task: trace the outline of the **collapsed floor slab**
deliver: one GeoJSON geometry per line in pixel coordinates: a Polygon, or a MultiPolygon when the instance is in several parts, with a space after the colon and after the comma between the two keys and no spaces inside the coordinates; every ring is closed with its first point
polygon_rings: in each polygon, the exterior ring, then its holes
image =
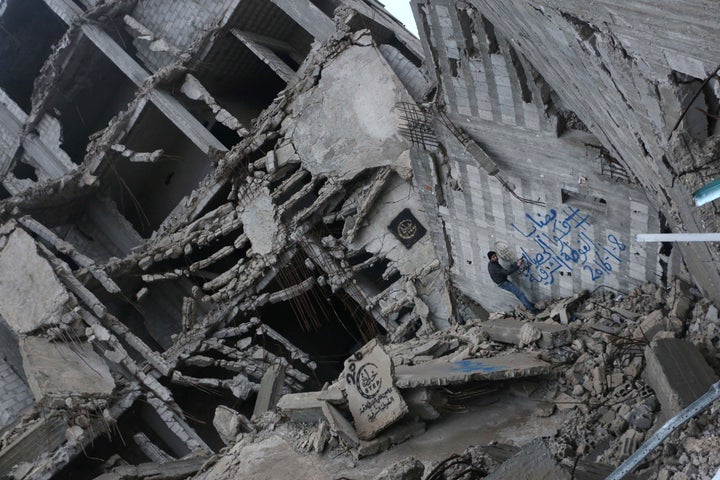
{"type": "Polygon", "coordinates": [[[447,362],[427,363],[415,366],[399,366],[396,370],[395,383],[400,388],[412,388],[426,386],[454,385],[476,381],[506,379],[533,376],[549,373],[553,369],[551,365],[531,355],[524,353],[515,353],[498,357],[469,359],[455,362],[447,362]]]}

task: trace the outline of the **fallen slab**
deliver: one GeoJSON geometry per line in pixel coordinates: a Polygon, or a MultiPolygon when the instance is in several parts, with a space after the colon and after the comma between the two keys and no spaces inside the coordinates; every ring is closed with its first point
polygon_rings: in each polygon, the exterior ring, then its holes
{"type": "Polygon", "coordinates": [[[487,358],[472,359],[454,362],[435,362],[412,366],[400,366],[396,368],[395,381],[396,386],[400,388],[411,388],[425,386],[439,386],[459,384],[475,381],[490,380],[499,380],[540,375],[550,373],[551,365],[525,353],[515,353],[509,355],[487,358]]]}
{"type": "MultiPolygon", "coordinates": [[[[574,480],[605,480],[613,471],[613,466],[591,462],[584,459],[580,459],[574,466],[573,476],[574,480]]],[[[483,446],[478,449],[486,454],[495,461],[501,463],[506,463],[511,457],[521,455],[521,448],[511,445],[497,443],[492,445],[483,446]]],[[[624,480],[636,480],[636,475],[627,475],[624,480]]]]}
{"type": "Polygon", "coordinates": [[[170,480],[180,478],[185,478],[199,471],[208,460],[206,456],[199,456],[176,460],[163,463],[147,463],[136,465],[123,465],[114,468],[109,472],[96,477],[99,480],[110,480],[144,478],[151,478],[159,480],[170,480]]]}
{"type": "Polygon", "coordinates": [[[20,340],[20,346],[23,359],[23,366],[27,376],[29,385],[37,401],[47,398],[62,401],[68,396],[86,395],[91,396],[109,396],[115,387],[115,383],[108,367],[104,360],[95,352],[89,344],[82,343],[70,344],[53,342],[37,337],[26,337],[20,340]]]}
{"type": "Polygon", "coordinates": [[[359,445],[360,439],[355,429],[352,425],[337,409],[327,402],[322,402],[322,411],[331,429],[337,433],[338,437],[344,441],[349,447],[356,447],[359,445]]]}
{"type": "Polygon", "coordinates": [[[42,326],[52,323],[59,317],[70,300],[70,296],[58,278],[49,262],[38,253],[37,245],[32,237],[20,229],[16,229],[9,237],[2,237],[0,255],[0,272],[12,272],[11,276],[5,273],[0,279],[0,314],[14,331],[21,334],[28,333],[42,326]]]}
{"type": "Polygon", "coordinates": [[[652,342],[645,350],[646,366],[642,376],[648,384],[655,392],[665,414],[670,416],[675,415],[705,393],[714,383],[718,381],[718,377],[705,360],[695,345],[689,341],[672,338],[664,338],[652,342]]]}
{"type": "Polygon", "coordinates": [[[287,394],[281,397],[276,407],[292,421],[303,423],[316,423],[325,418],[322,409],[323,400],[320,399],[324,392],[320,391],[308,392],[291,394],[287,394]]]}
{"type": "Polygon", "coordinates": [[[554,348],[572,343],[572,334],[568,326],[539,322],[526,322],[511,318],[503,318],[485,322],[482,325],[483,329],[487,332],[491,339],[495,341],[519,345],[526,343],[523,333],[523,327],[527,330],[528,326],[538,331],[540,335],[537,345],[541,348],[554,348]]]}

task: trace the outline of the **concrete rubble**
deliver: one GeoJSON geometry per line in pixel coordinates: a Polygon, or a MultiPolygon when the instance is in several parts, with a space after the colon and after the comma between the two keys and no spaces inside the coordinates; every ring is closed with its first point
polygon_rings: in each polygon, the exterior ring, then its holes
{"type": "MultiPolygon", "coordinates": [[[[670,328],[675,326],[676,300],[668,304],[662,298],[673,299],[673,292],[665,292],[650,283],[624,296],[610,290],[596,292],[578,304],[576,314],[565,327],[547,318],[556,306],[566,304],[567,300],[551,303],[536,319],[527,319],[522,311],[506,314],[494,314],[495,320],[471,320],[450,330],[385,347],[397,364],[418,362],[420,366],[443,366],[451,359],[457,362],[468,362],[477,354],[477,360],[498,359],[529,353],[555,367],[536,371],[529,367],[525,373],[534,381],[502,380],[495,388],[510,388],[514,395],[534,399],[537,417],[563,415],[562,425],[547,439],[548,478],[569,478],[573,465],[579,478],[603,478],[612,472],[613,467],[629,456],[656,430],[682,407],[703,394],[717,379],[710,364],[717,365],[720,358],[719,344],[707,353],[683,336],[716,310],[708,301],[690,297],[695,309],[687,315],[680,331],[660,330],[656,341],[645,338],[642,326],[646,318],[653,318],[670,328]],[[539,337],[529,345],[520,346],[516,337],[491,338],[500,320],[523,323],[539,329],[554,326],[565,332],[559,345],[547,344],[539,337]],[[671,370],[655,367],[659,356],[670,366],[684,365],[683,369],[671,370]],[[657,349],[679,342],[683,348],[657,349]],[[707,375],[701,382],[688,375],[707,375]],[[472,353],[471,345],[482,346],[472,353]]],[[[715,470],[714,439],[720,429],[715,414],[715,405],[666,442],[661,451],[656,451],[635,478],[682,478],[712,478],[715,470]],[[707,462],[701,455],[710,455],[707,462]]],[[[397,367],[395,371],[395,383],[410,406],[410,412],[428,424],[445,421],[449,395],[437,387],[457,377],[452,371],[445,371],[448,379],[422,388],[411,388],[412,367],[397,367]]],[[[340,427],[336,421],[343,403],[335,402],[331,431],[339,441],[354,449],[355,456],[362,457],[363,451],[347,412],[340,427]]],[[[495,478],[516,478],[515,468],[525,470],[521,458],[506,454],[502,462],[474,463],[495,478]]],[[[423,370],[417,370],[416,382],[424,378],[423,370]]],[[[322,422],[323,416],[300,421],[322,422]]],[[[464,380],[467,385],[475,380],[469,374],[464,380]]],[[[537,462],[539,453],[526,454],[537,462]]],[[[482,378],[487,385],[499,379],[482,378]]],[[[434,464],[426,463],[425,472],[434,464]]]]}
{"type": "MultiPolygon", "coordinates": [[[[639,2],[634,8],[600,0],[598,9],[577,1],[411,0],[420,38],[408,32],[377,0],[74,0],[0,0],[0,64],[14,66],[0,71],[0,478],[16,480],[78,480],[332,478],[415,480],[523,477],[531,470],[540,478],[604,478],[666,422],[716,384],[720,367],[720,252],[710,244],[640,244],[632,239],[640,231],[717,231],[717,206],[691,207],[694,190],[717,177],[718,131],[717,24],[704,20],[720,11],[708,2],[639,2]],[[513,280],[543,309],[532,315],[487,276],[485,252],[495,250],[505,265],[524,259],[513,280]]],[[[711,479],[720,467],[720,405],[716,402],[671,435],[628,478],[711,479]]]]}

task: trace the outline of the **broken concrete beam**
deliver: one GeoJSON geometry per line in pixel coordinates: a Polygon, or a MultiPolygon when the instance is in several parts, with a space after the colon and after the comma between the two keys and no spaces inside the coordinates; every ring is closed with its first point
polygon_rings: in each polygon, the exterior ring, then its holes
{"type": "Polygon", "coordinates": [[[277,408],[292,421],[303,423],[316,423],[325,418],[322,409],[322,402],[319,398],[322,392],[305,392],[301,393],[287,394],[281,397],[277,404],[277,408]]]}
{"type": "Polygon", "coordinates": [[[245,416],[234,410],[222,405],[215,408],[215,414],[213,420],[213,425],[219,434],[221,439],[226,445],[230,445],[234,443],[238,434],[245,432],[254,432],[255,428],[245,416]]]}
{"type": "Polygon", "coordinates": [[[29,230],[37,235],[48,244],[60,252],[69,256],[80,266],[84,268],[100,282],[109,293],[116,293],[120,292],[120,288],[101,268],[96,266],[93,260],[79,252],[69,243],[61,239],[50,230],[39,222],[28,216],[19,219],[20,223],[29,230]]]}
{"type": "Polygon", "coordinates": [[[281,364],[274,364],[267,369],[261,380],[260,389],[258,393],[252,417],[255,418],[272,409],[275,407],[280,397],[284,383],[286,366],[281,364]]]}
{"type": "Polygon", "coordinates": [[[493,472],[485,478],[488,480],[514,480],[520,478],[527,478],[529,473],[532,472],[531,478],[541,480],[569,480],[572,478],[569,472],[560,466],[556,461],[550,450],[543,440],[537,439],[532,442],[521,449],[517,454],[513,456],[500,466],[493,472]]]}
{"type": "Polygon", "coordinates": [[[230,32],[237,38],[262,61],[287,83],[297,78],[295,71],[276,54],[272,49],[260,42],[256,41],[256,36],[250,35],[243,31],[234,28],[230,32]]]}
{"type": "Polygon", "coordinates": [[[347,403],[346,396],[342,388],[338,385],[335,384],[330,386],[326,389],[320,391],[318,396],[319,400],[323,400],[335,405],[339,405],[347,403]]]}
{"type": "Polygon", "coordinates": [[[198,451],[211,452],[210,448],[204,441],[175,410],[180,411],[179,407],[173,403],[162,400],[149,393],[146,397],[146,403],[141,412],[142,420],[152,428],[153,432],[157,434],[168,447],[176,457],[183,457],[192,452],[198,451]]]}
{"type": "Polygon", "coordinates": [[[409,388],[425,386],[435,386],[452,385],[483,380],[498,380],[539,375],[550,373],[551,365],[526,353],[515,353],[503,356],[478,359],[471,359],[454,362],[436,362],[413,366],[400,366],[396,368],[395,377],[395,384],[400,388],[409,388]]]}
{"type": "Polygon", "coordinates": [[[540,322],[529,323],[511,318],[504,318],[485,322],[481,325],[489,335],[492,340],[505,343],[509,343],[517,345],[526,344],[523,340],[522,329],[524,325],[530,325],[539,331],[541,336],[537,343],[539,347],[548,349],[566,345],[572,342],[572,334],[569,328],[565,326],[540,322]]]}
{"type": "Polygon", "coordinates": [[[339,438],[347,445],[353,448],[359,446],[360,439],[357,432],[348,419],[345,418],[339,410],[327,402],[321,402],[321,410],[331,429],[336,432],[339,438]]]}
{"type": "Polygon", "coordinates": [[[45,399],[56,399],[63,402],[67,396],[87,395],[100,396],[109,396],[115,387],[115,383],[107,365],[99,355],[95,353],[89,344],[69,344],[50,342],[40,337],[25,337],[20,340],[20,346],[23,359],[23,366],[27,376],[29,385],[37,401],[45,399]]]}
{"type": "Polygon", "coordinates": [[[377,433],[397,421],[408,413],[408,406],[393,383],[393,373],[394,367],[391,359],[376,340],[372,340],[345,361],[345,366],[342,376],[346,381],[346,389],[349,408],[354,420],[359,437],[364,440],[374,438],[377,433]]]}
{"type": "Polygon", "coordinates": [[[174,460],[176,459],[171,456],[150,440],[144,433],[141,432],[133,435],[133,440],[140,450],[152,461],[158,463],[162,463],[174,460]]]}
{"type": "Polygon", "coordinates": [[[411,438],[424,433],[426,427],[425,423],[414,418],[408,418],[401,421],[387,429],[387,431],[370,441],[366,441],[360,440],[357,451],[358,458],[372,455],[388,449],[392,446],[399,444],[411,438]]]}
{"type": "Polygon", "coordinates": [[[317,368],[317,364],[309,358],[308,354],[307,354],[298,348],[283,336],[266,324],[260,324],[256,331],[259,334],[263,334],[283,344],[290,353],[293,360],[299,359],[301,361],[310,368],[314,370],[317,368]]]}
{"type": "Polygon", "coordinates": [[[309,0],[270,0],[316,39],[322,42],[328,39],[335,30],[335,26],[333,20],[326,15],[314,4],[309,0]]]}
{"type": "Polygon", "coordinates": [[[582,290],[582,291],[563,301],[554,305],[550,313],[550,318],[559,318],[560,323],[564,325],[568,324],[573,313],[580,301],[581,301],[588,296],[588,290],[582,290]]]}
{"type": "Polygon", "coordinates": [[[689,341],[671,338],[664,338],[652,342],[645,350],[646,367],[643,373],[643,378],[654,391],[666,415],[671,416],[675,415],[702,395],[717,381],[718,377],[705,360],[695,345],[689,341]]]}

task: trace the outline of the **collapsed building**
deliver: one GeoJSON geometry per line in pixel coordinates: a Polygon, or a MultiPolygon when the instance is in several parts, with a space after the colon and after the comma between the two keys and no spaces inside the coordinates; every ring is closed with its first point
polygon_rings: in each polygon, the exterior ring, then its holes
{"type": "MultiPolygon", "coordinates": [[[[716,177],[716,120],[720,85],[715,75],[718,7],[702,1],[676,7],[664,2],[611,3],[555,2],[412,1],[421,39],[412,36],[374,0],[226,0],[203,5],[194,1],[5,0],[0,5],[0,113],[2,224],[0,228],[0,476],[11,478],[219,478],[267,444],[277,451],[293,450],[274,430],[302,436],[298,451],[349,447],[358,461],[418,435],[465,399],[531,380],[542,386],[526,396],[553,425],[554,441],[515,453],[525,444],[467,453],[460,465],[496,475],[523,455],[557,459],[546,466],[557,479],[582,457],[581,471],[608,473],[672,416],[690,404],[717,380],[718,253],[713,243],[644,244],[634,241],[635,233],[716,231],[715,205],[693,207],[692,192],[716,177]],[[485,253],[496,250],[504,261],[526,260],[517,282],[547,310],[533,319],[520,310],[506,317],[489,312],[511,311],[517,301],[489,281],[485,253]],[[699,374],[682,384],[662,358],[689,365],[699,374]],[[275,405],[286,418],[318,427],[281,426],[275,405]]],[[[712,448],[718,421],[709,413],[694,425],[671,465],[654,458],[645,475],[707,475],[720,461],[703,454],[712,448]]],[[[318,469],[313,475],[390,478],[361,462],[359,469],[318,469]]],[[[307,464],[302,453],[283,464],[268,454],[271,463],[279,476],[307,464]]],[[[402,462],[398,478],[422,478],[423,464],[402,462]]]]}

